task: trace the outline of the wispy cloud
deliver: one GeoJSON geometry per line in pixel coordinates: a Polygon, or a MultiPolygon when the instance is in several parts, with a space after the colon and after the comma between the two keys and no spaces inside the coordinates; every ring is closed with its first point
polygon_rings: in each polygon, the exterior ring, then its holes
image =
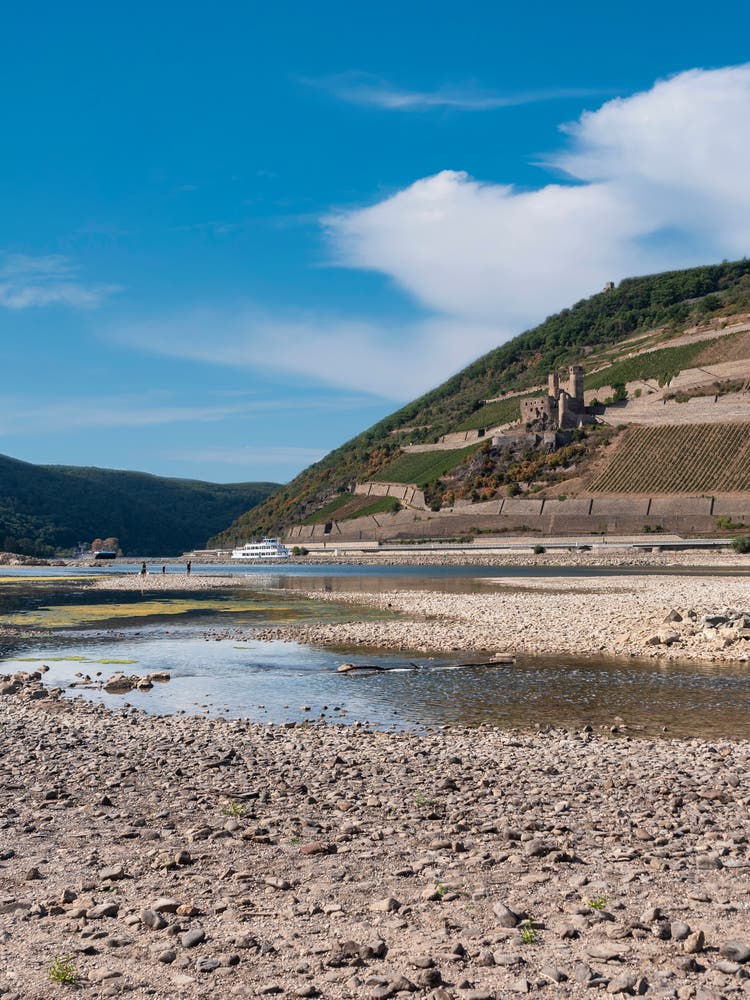
{"type": "Polygon", "coordinates": [[[5,256],[0,266],[0,306],[17,310],[32,307],[59,305],[77,308],[90,308],[98,306],[106,297],[118,290],[118,286],[84,283],[78,276],[79,267],[66,256],[56,254],[36,256],[24,254],[11,254],[5,256]]]}
{"type": "Polygon", "coordinates": [[[325,449],[290,446],[218,446],[196,449],[188,449],[169,452],[165,457],[171,460],[201,463],[214,463],[238,466],[245,464],[256,464],[288,466],[306,466],[323,458],[326,453],[325,449]]]}
{"type": "Polygon", "coordinates": [[[162,393],[122,394],[107,396],[87,396],[84,404],[79,397],[62,397],[45,402],[31,404],[27,397],[6,396],[0,418],[0,436],[63,432],[91,428],[132,428],[194,422],[219,422],[275,412],[298,413],[327,410],[332,411],[356,409],[362,405],[362,396],[341,396],[329,398],[286,398],[265,399],[229,392],[201,404],[185,405],[173,402],[171,398],[162,393]]]}
{"type": "Polygon", "coordinates": [[[549,88],[508,93],[500,93],[482,89],[473,84],[448,85],[432,90],[411,90],[395,86],[386,80],[363,73],[351,72],[319,78],[305,78],[301,81],[309,86],[326,91],[338,99],[348,103],[401,112],[447,109],[466,111],[487,111],[548,101],[599,95],[607,92],[600,89],[578,88],[549,88]]]}

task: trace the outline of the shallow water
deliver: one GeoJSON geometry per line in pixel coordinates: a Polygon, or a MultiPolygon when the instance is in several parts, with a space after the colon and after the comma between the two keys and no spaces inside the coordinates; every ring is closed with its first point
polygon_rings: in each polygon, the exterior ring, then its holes
{"type": "Polygon", "coordinates": [[[337,651],[281,642],[240,641],[236,636],[220,641],[177,629],[170,634],[148,628],[139,635],[73,637],[66,645],[38,644],[17,657],[0,660],[0,673],[37,669],[42,662],[50,667],[44,681],[74,694],[115,706],[128,704],[159,714],[179,712],[221,714],[271,722],[311,720],[321,718],[399,727],[494,724],[504,726],[612,724],[619,715],[630,729],[656,735],[667,725],[668,735],[750,738],[750,671],[746,667],[606,660],[591,661],[566,657],[522,657],[515,666],[455,668],[455,657],[428,658],[421,654],[337,651]],[[114,695],[69,685],[87,675],[95,681],[119,670],[141,674],[167,669],[173,679],[148,691],[114,695]],[[421,667],[369,674],[341,675],[335,670],[342,661],[406,667],[411,661],[421,667]]]}
{"type": "Polygon", "coordinates": [[[134,705],[152,713],[205,712],[272,722],[329,719],[400,727],[491,724],[505,726],[612,724],[620,716],[630,731],[685,736],[750,738],[750,666],[560,657],[523,657],[515,666],[456,668],[456,658],[376,651],[329,650],[296,644],[252,640],[254,629],[297,622],[335,621],[383,617],[382,611],[303,599],[275,588],[300,586],[334,590],[393,588],[395,581],[411,589],[415,579],[436,589],[485,587],[478,578],[452,573],[435,578],[426,573],[383,576],[381,567],[366,567],[381,574],[329,573],[313,575],[253,574],[252,582],[270,589],[236,588],[221,590],[146,593],[91,590],[70,579],[5,579],[0,586],[0,623],[25,624],[48,634],[6,646],[0,668],[2,674],[47,664],[46,683],[66,689],[67,695],[99,700],[113,706],[134,705]],[[173,679],[148,691],[116,695],[71,686],[86,676],[98,680],[119,670],[141,674],[168,669],[173,679]],[[421,668],[343,676],[335,668],[343,661],[402,667],[414,662],[421,668]]]}

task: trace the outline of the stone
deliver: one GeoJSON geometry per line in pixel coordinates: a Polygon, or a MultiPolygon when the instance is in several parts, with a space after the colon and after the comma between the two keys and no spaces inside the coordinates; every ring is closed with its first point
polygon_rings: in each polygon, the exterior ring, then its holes
{"type": "Polygon", "coordinates": [[[522,976],[512,981],[509,986],[510,992],[525,994],[529,992],[531,988],[531,985],[529,981],[526,977],[522,976]]]}
{"type": "Polygon", "coordinates": [[[219,960],[208,957],[201,957],[196,960],[195,966],[196,970],[203,973],[207,973],[215,971],[220,965],[219,960]]]}
{"type": "Polygon", "coordinates": [[[742,941],[734,939],[723,943],[719,950],[721,955],[733,962],[744,964],[750,960],[750,947],[742,941]]]}
{"type": "Polygon", "coordinates": [[[702,952],[705,944],[705,936],[703,931],[699,930],[690,934],[685,940],[683,945],[683,949],[686,954],[694,954],[702,952]]]}
{"type": "Polygon", "coordinates": [[[191,928],[181,936],[180,940],[183,947],[188,948],[192,948],[203,942],[206,937],[205,931],[202,927],[196,926],[191,928]]]}
{"type": "Polygon", "coordinates": [[[586,952],[589,957],[602,961],[607,962],[621,961],[623,956],[623,950],[620,946],[603,944],[594,944],[587,946],[586,952]]]}
{"type": "Polygon", "coordinates": [[[181,905],[179,900],[169,897],[160,897],[152,903],[150,909],[158,913],[177,913],[181,905]]]}
{"type": "Polygon", "coordinates": [[[118,865],[104,868],[99,872],[99,877],[100,881],[115,881],[124,879],[126,875],[125,871],[122,865],[118,865]]]}
{"type": "Polygon", "coordinates": [[[392,896],[379,900],[371,904],[370,909],[375,912],[383,912],[388,913],[397,911],[401,908],[402,904],[392,896]]]}
{"type": "Polygon", "coordinates": [[[611,994],[628,993],[632,993],[638,977],[634,973],[623,973],[611,980],[607,987],[607,992],[611,994]]]}
{"type": "Polygon", "coordinates": [[[520,923],[520,917],[511,908],[500,902],[493,905],[493,912],[496,918],[496,923],[501,927],[510,928],[514,928],[520,923]]]}
{"type": "Polygon", "coordinates": [[[673,921],[670,925],[671,939],[675,941],[685,941],[692,931],[689,925],[683,921],[673,921]]]}
{"type": "Polygon", "coordinates": [[[143,924],[153,930],[159,930],[164,929],[167,925],[166,919],[159,913],[152,909],[147,909],[142,911],[141,910],[140,919],[143,924]]]}
{"type": "Polygon", "coordinates": [[[116,903],[107,903],[94,906],[86,911],[86,918],[92,920],[101,919],[107,917],[116,917],[119,912],[119,905],[116,903]]]}

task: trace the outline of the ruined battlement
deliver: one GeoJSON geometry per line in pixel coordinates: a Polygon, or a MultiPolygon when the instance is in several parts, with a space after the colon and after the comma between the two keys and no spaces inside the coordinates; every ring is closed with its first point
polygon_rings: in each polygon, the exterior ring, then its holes
{"type": "Polygon", "coordinates": [[[584,370],[582,365],[572,365],[569,369],[569,377],[567,388],[561,387],[558,372],[551,372],[548,377],[548,396],[521,400],[520,404],[522,421],[527,424],[538,424],[544,429],[568,429],[593,421],[587,413],[584,398],[584,370]]]}

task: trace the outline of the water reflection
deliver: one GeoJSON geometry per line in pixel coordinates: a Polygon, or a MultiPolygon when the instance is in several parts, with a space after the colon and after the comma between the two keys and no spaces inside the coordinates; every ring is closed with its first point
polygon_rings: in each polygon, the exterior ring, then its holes
{"type": "Polygon", "coordinates": [[[45,678],[50,685],[115,706],[130,703],[152,713],[205,712],[276,722],[323,718],[402,727],[490,724],[509,727],[611,725],[619,716],[630,731],[658,735],[666,725],[671,736],[750,738],[750,670],[746,666],[710,665],[554,657],[523,658],[513,667],[452,668],[456,661],[448,657],[431,660],[421,655],[335,651],[291,643],[227,640],[219,642],[174,631],[168,635],[154,631],[139,636],[89,637],[63,645],[47,644],[25,652],[25,658],[0,661],[0,672],[31,669],[45,661],[51,667],[45,678]],[[69,687],[82,676],[106,676],[118,669],[140,674],[168,669],[173,680],[148,692],[133,692],[125,696],[69,687]],[[341,660],[399,666],[411,660],[422,665],[420,670],[394,670],[377,674],[346,676],[335,673],[341,660]],[[101,663],[108,659],[133,661],[121,667],[101,663]]]}

